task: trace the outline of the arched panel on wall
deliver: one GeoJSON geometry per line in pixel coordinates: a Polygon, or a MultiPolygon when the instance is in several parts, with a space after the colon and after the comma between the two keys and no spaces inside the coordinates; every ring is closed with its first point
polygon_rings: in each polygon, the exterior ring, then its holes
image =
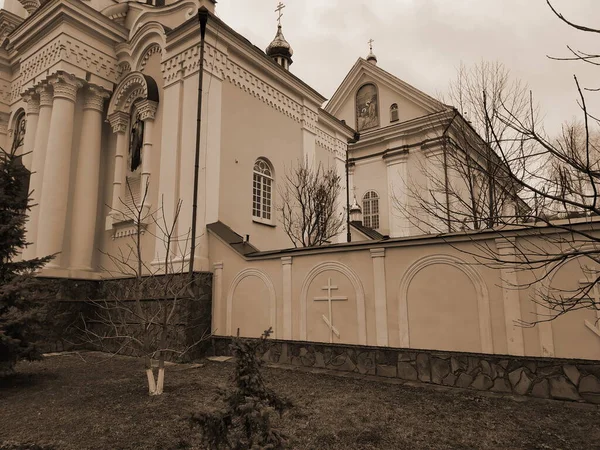
{"type": "Polygon", "coordinates": [[[458,269],[464,273],[472,282],[476,292],[478,308],[479,334],[482,352],[487,353],[493,353],[493,343],[491,323],[491,314],[488,289],[481,275],[471,266],[464,261],[454,256],[448,255],[431,255],[422,258],[413,263],[406,271],[400,283],[398,293],[398,318],[400,341],[400,346],[404,348],[410,348],[409,320],[408,303],[408,291],[413,278],[422,270],[430,265],[439,264],[449,265],[458,269]]]}
{"type": "MultiPolygon", "coordinates": [[[[600,270],[595,261],[582,256],[565,262],[547,271],[543,285],[535,293],[535,310],[538,320],[543,320],[536,325],[542,357],[573,357],[585,359],[596,359],[598,354],[597,343],[600,339],[600,326],[597,322],[597,317],[591,309],[576,308],[568,313],[549,321],[542,321],[557,313],[544,305],[546,298],[568,295],[569,292],[574,293],[592,279],[596,278],[600,270]],[[576,275],[571,272],[563,273],[564,270],[568,271],[570,265],[575,265],[576,275]],[[567,285],[562,284],[568,279],[567,285]]],[[[595,285],[589,294],[595,302],[600,296],[600,286],[595,285]]],[[[581,251],[592,250],[593,246],[585,246],[581,251]]]]}
{"type": "Polygon", "coordinates": [[[235,292],[239,284],[245,279],[251,277],[255,277],[261,280],[265,285],[269,294],[269,315],[270,325],[273,329],[273,338],[277,338],[276,309],[276,293],[273,282],[271,280],[264,272],[254,268],[248,268],[238,273],[231,283],[227,296],[226,330],[226,334],[231,337],[232,333],[233,301],[235,292]]]}
{"type": "Polygon", "coordinates": [[[306,276],[302,284],[300,296],[300,306],[301,310],[300,319],[300,340],[307,340],[307,315],[308,301],[307,303],[308,292],[311,284],[318,275],[327,271],[334,271],[343,274],[351,283],[355,291],[357,308],[358,342],[361,345],[367,345],[366,321],[365,298],[364,288],[357,274],[344,264],[334,261],[330,261],[321,263],[314,267],[306,276]]]}

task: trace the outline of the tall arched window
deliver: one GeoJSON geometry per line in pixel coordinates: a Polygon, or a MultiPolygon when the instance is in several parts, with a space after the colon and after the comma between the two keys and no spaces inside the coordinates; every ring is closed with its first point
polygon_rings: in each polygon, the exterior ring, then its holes
{"type": "Polygon", "coordinates": [[[374,229],[378,229],[380,224],[379,219],[379,198],[378,194],[374,191],[368,191],[363,198],[363,222],[364,226],[374,229]]]}
{"type": "Polygon", "coordinates": [[[391,105],[390,110],[390,122],[394,122],[399,120],[399,116],[398,107],[397,103],[395,103],[391,105]]]}
{"type": "Polygon", "coordinates": [[[270,164],[264,159],[258,158],[255,163],[253,173],[253,209],[252,207],[253,218],[263,221],[272,222],[272,202],[273,180],[273,171],[270,164]]]}

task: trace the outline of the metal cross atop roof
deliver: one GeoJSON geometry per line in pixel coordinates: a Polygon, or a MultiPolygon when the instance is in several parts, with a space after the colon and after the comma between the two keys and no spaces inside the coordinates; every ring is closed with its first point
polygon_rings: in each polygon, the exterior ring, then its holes
{"type": "Polygon", "coordinates": [[[278,13],[278,25],[281,25],[281,19],[283,15],[282,11],[286,6],[281,2],[280,1],[275,11],[276,12],[278,13]]]}

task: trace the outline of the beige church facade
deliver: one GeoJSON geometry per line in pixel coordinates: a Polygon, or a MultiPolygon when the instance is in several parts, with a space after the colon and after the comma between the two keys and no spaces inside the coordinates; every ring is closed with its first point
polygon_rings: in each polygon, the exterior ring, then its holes
{"type": "MultiPolygon", "coordinates": [[[[215,16],[214,0],[182,0],[144,3],[107,0],[6,0],[0,23],[0,145],[6,149],[18,141],[25,165],[31,172],[30,187],[34,202],[27,228],[30,244],[23,254],[26,258],[57,253],[57,257],[42,271],[41,276],[94,280],[115,274],[111,258],[130,245],[138,230],[131,213],[141,206],[143,264],[146,272],[160,271],[166,259],[186,268],[190,261],[189,241],[193,209],[199,73],[203,69],[196,243],[194,270],[214,272],[213,327],[215,334],[256,336],[271,325],[277,338],[353,344],[436,349],[516,355],[597,358],[600,353],[600,336],[593,311],[582,311],[530,330],[514,325],[518,320],[530,320],[536,307],[533,291],[518,291],[508,287],[515,272],[468,265],[466,255],[434,236],[414,237],[424,233],[397,205],[412,209],[406,181],[414,177],[427,193],[427,181],[416,168],[425,163],[443,176],[439,162],[443,134],[450,108],[383,70],[373,54],[359,59],[329,101],[289,71],[293,53],[280,28],[265,54],[215,16]],[[334,168],[343,181],[337,213],[345,217],[351,202],[360,208],[361,221],[341,230],[330,245],[315,249],[282,250],[292,246],[280,223],[278,191],[288,170],[300,161],[334,168]],[[167,248],[158,223],[172,223],[177,215],[175,244],[167,248]],[[209,10],[203,58],[200,62],[199,8],[209,10]]],[[[554,281],[568,285],[582,276],[576,267],[566,267],[554,281]]],[[[519,237],[504,240],[490,234],[484,238],[508,253],[519,237]]],[[[458,246],[468,248],[472,241],[458,237],[458,246]]]]}

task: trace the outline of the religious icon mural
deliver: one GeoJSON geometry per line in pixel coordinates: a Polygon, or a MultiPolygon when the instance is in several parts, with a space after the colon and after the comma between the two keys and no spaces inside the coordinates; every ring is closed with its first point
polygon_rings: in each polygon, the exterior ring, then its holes
{"type": "Polygon", "coordinates": [[[140,118],[139,113],[135,111],[133,112],[131,121],[132,125],[130,133],[129,162],[129,171],[134,172],[140,167],[142,160],[142,153],[144,133],[144,122],[140,118]]]}
{"type": "Polygon", "coordinates": [[[13,150],[15,150],[22,146],[24,143],[25,134],[26,130],[26,118],[24,113],[22,113],[16,118],[15,125],[13,133],[13,142],[12,146],[13,150]]]}
{"type": "Polygon", "coordinates": [[[357,131],[360,131],[375,127],[379,125],[378,100],[377,87],[373,84],[366,84],[359,89],[356,96],[357,131]]]}

